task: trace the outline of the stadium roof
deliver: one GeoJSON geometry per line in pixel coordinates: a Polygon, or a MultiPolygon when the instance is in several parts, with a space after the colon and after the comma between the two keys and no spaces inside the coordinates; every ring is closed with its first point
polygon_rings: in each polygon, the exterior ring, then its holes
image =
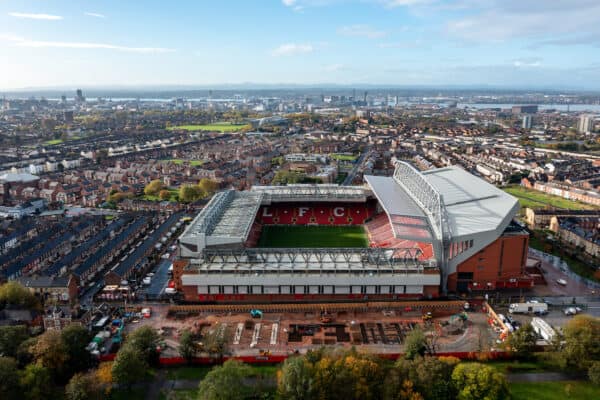
{"type": "Polygon", "coordinates": [[[350,202],[365,202],[367,194],[365,188],[358,186],[341,186],[334,184],[294,184],[285,186],[253,186],[251,191],[265,194],[264,200],[268,205],[272,201],[278,202],[291,201],[307,201],[330,202],[339,202],[343,201],[350,202]]]}
{"type": "Polygon", "coordinates": [[[180,238],[180,240],[191,239],[201,236],[201,235],[219,237],[234,238],[243,240],[247,237],[259,207],[260,207],[263,194],[259,192],[246,191],[244,192],[239,192],[231,190],[227,190],[215,194],[211,200],[195,218],[180,238]]]}
{"type": "Polygon", "coordinates": [[[481,179],[456,166],[419,172],[403,163],[399,163],[394,177],[365,176],[365,179],[389,216],[392,225],[403,225],[404,234],[397,234],[401,230],[394,226],[394,230],[398,237],[409,236],[408,231],[412,233],[410,239],[414,239],[415,229],[423,217],[428,217],[431,230],[438,233],[438,241],[446,237],[452,240],[462,236],[468,236],[492,230],[503,231],[518,210],[518,200],[512,196],[481,179]],[[429,200],[437,196],[440,200],[440,205],[429,200]]]}
{"type": "Polygon", "coordinates": [[[476,234],[480,232],[498,228],[503,231],[518,210],[518,200],[514,197],[483,180],[456,166],[422,172],[424,176],[435,189],[442,195],[450,230],[453,237],[476,234]]]}

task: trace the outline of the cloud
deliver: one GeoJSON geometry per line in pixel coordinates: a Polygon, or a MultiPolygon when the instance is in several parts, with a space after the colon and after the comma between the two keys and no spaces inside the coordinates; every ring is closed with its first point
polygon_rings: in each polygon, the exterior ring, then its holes
{"type": "Polygon", "coordinates": [[[42,20],[62,20],[63,18],[62,16],[46,14],[31,13],[11,12],[7,14],[12,17],[21,18],[31,19],[42,20]]]}
{"type": "Polygon", "coordinates": [[[403,49],[416,48],[421,46],[423,41],[419,40],[413,40],[415,41],[397,42],[393,42],[381,43],[377,44],[377,48],[388,49],[398,48],[403,49]]]}
{"type": "Polygon", "coordinates": [[[84,15],[99,18],[104,18],[107,17],[103,14],[91,12],[84,12],[84,15]]]}
{"type": "Polygon", "coordinates": [[[323,70],[329,72],[337,72],[346,69],[346,66],[343,64],[338,64],[340,63],[336,64],[333,64],[327,65],[323,67],[323,70]]]}
{"type": "Polygon", "coordinates": [[[344,36],[361,37],[365,37],[370,39],[374,39],[383,37],[387,35],[387,33],[383,31],[377,30],[365,24],[356,24],[349,26],[345,26],[338,29],[337,33],[344,36]]]}
{"type": "Polygon", "coordinates": [[[538,67],[542,66],[541,59],[537,58],[523,58],[521,59],[517,59],[512,62],[513,66],[518,68],[525,67],[538,67]]]}
{"type": "Polygon", "coordinates": [[[288,44],[283,44],[272,50],[271,54],[274,56],[288,56],[302,54],[310,53],[314,50],[313,46],[309,44],[305,44],[287,43],[288,44]]]}
{"type": "Polygon", "coordinates": [[[0,34],[0,40],[8,41],[19,47],[40,48],[55,48],[78,49],[97,49],[114,50],[126,52],[141,53],[165,53],[174,52],[174,49],[155,47],[132,47],[117,45],[102,43],[74,42],[48,41],[41,41],[28,39],[10,34],[0,34]]]}
{"type": "MultiPolygon", "coordinates": [[[[521,40],[527,39],[540,41],[549,40],[559,40],[553,44],[559,44],[563,37],[577,34],[583,37],[593,34],[600,34],[600,2],[593,0],[558,0],[546,1],[543,5],[535,1],[509,0],[487,0],[471,3],[470,14],[448,22],[446,26],[446,31],[455,36],[471,41],[488,42],[492,41],[521,40]]],[[[470,0],[461,0],[467,2],[470,0]]]]}
{"type": "Polygon", "coordinates": [[[296,4],[296,0],[282,0],[283,5],[290,7],[294,6],[296,4]]]}
{"type": "Polygon", "coordinates": [[[391,7],[391,8],[395,7],[408,6],[408,7],[412,6],[416,6],[427,5],[432,3],[436,0],[383,0],[383,2],[387,7],[391,7]]]}

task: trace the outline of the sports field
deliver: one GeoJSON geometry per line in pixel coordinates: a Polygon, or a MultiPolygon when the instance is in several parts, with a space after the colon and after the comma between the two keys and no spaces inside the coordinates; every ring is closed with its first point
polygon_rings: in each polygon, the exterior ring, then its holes
{"type": "Polygon", "coordinates": [[[170,127],[166,130],[176,130],[199,131],[207,131],[230,132],[235,132],[240,130],[244,128],[249,128],[250,126],[246,124],[233,124],[226,122],[220,122],[211,124],[189,125],[185,125],[170,127]]]}
{"type": "Polygon", "coordinates": [[[269,247],[276,248],[287,247],[310,248],[331,248],[336,247],[357,248],[368,247],[368,241],[367,236],[362,226],[264,226],[262,232],[259,242],[258,247],[269,247]]]}
{"type": "Polygon", "coordinates": [[[580,209],[598,209],[595,206],[583,203],[562,198],[562,197],[552,195],[539,191],[516,185],[512,185],[503,188],[503,190],[512,195],[518,199],[522,207],[527,207],[535,209],[550,207],[575,210],[580,209]]]}

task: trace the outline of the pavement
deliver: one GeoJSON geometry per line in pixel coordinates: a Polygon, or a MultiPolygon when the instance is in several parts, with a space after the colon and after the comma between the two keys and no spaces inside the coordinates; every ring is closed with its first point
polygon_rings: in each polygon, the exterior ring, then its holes
{"type": "Polygon", "coordinates": [[[559,372],[540,372],[538,373],[511,373],[507,374],[507,378],[509,382],[545,382],[564,381],[568,381],[585,379],[585,377],[559,372]]]}

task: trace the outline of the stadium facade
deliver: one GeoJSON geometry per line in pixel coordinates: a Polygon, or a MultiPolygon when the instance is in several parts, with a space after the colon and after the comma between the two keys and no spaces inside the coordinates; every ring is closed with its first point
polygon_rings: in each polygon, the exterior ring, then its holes
{"type": "Polygon", "coordinates": [[[456,166],[420,172],[407,163],[397,160],[393,177],[365,176],[365,186],[310,185],[260,186],[244,192],[228,190],[217,193],[179,237],[179,260],[174,263],[174,280],[187,301],[266,302],[415,298],[432,298],[449,293],[533,286],[533,279],[525,274],[529,234],[512,221],[520,208],[516,198],[456,166]],[[340,247],[257,247],[262,232],[268,225],[289,226],[363,226],[368,238],[368,248],[340,247]]]}

